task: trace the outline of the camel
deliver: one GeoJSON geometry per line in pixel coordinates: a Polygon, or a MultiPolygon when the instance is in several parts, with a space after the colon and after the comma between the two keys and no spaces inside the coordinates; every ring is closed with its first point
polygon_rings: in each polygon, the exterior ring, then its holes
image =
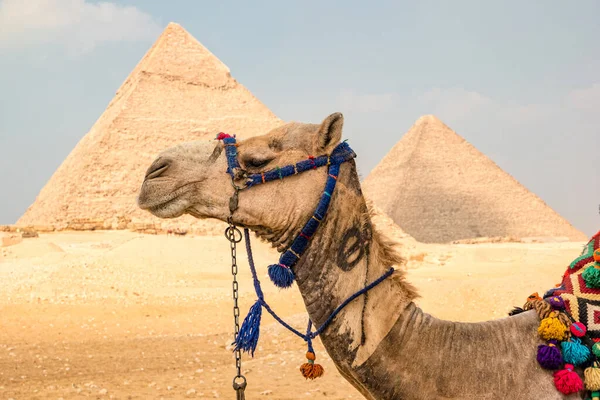
{"type": "MultiPolygon", "coordinates": [[[[478,323],[464,323],[437,319],[421,310],[414,302],[419,294],[398,268],[392,276],[348,305],[319,336],[340,374],[366,398],[372,400],[494,399],[529,400],[582,399],[583,393],[565,396],[554,387],[552,372],[542,369],[536,361],[537,346],[543,342],[537,333],[539,319],[534,310],[497,320],[478,323]]],[[[372,225],[369,206],[362,193],[355,162],[351,160],[342,164],[329,210],[307,249],[293,269],[308,314],[315,325],[320,326],[332,311],[348,297],[379,277],[391,266],[402,265],[403,260],[394,249],[394,244],[372,225]],[[344,239],[349,231],[354,232],[354,243],[344,239]]],[[[215,218],[225,222],[229,216],[229,201],[234,192],[222,142],[198,141],[174,146],[161,153],[148,169],[138,196],[138,206],[161,218],[175,218],[186,213],[198,218],[215,218]]],[[[239,191],[238,208],[233,215],[233,222],[238,226],[248,228],[283,253],[313,213],[327,178],[327,169],[320,168],[239,191]]],[[[343,114],[334,112],[319,124],[293,122],[285,124],[261,136],[252,137],[238,142],[238,157],[241,168],[251,174],[295,163],[313,155],[329,154],[342,140],[343,114]]]]}

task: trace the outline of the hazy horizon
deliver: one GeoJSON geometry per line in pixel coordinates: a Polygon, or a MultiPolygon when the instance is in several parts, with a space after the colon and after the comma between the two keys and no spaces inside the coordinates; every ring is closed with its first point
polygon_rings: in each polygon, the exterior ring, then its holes
{"type": "Polygon", "coordinates": [[[101,2],[78,0],[35,0],[25,3],[14,0],[0,0],[0,123],[0,185],[8,195],[0,197],[0,224],[12,224],[22,215],[57,168],[104,111],[115,92],[170,21],[179,23],[231,69],[231,74],[281,119],[316,123],[335,110],[345,113],[345,135],[359,155],[357,162],[363,179],[420,116],[432,113],[588,236],[600,230],[600,168],[597,157],[600,146],[600,128],[597,121],[600,104],[600,23],[600,3],[585,0],[570,7],[558,1],[521,3],[484,4],[472,1],[414,3],[385,1],[367,7],[356,1],[283,3],[268,1],[250,5],[242,2],[204,4],[180,0],[168,4],[150,0],[101,2]]]}

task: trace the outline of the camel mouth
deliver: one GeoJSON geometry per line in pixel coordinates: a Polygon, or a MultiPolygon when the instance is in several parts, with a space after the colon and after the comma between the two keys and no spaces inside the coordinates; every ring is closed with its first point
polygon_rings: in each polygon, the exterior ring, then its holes
{"type": "Polygon", "coordinates": [[[157,191],[153,185],[148,186],[147,181],[145,181],[137,198],[138,207],[149,212],[154,215],[160,218],[174,218],[183,214],[189,206],[189,202],[182,196],[187,192],[184,190],[176,190],[172,192],[157,191]]]}
{"type": "Polygon", "coordinates": [[[180,196],[175,192],[164,195],[158,195],[155,190],[151,187],[149,188],[146,180],[143,184],[139,194],[137,197],[137,203],[140,208],[144,210],[150,210],[160,208],[166,204],[180,196]]]}
{"type": "Polygon", "coordinates": [[[141,209],[150,211],[154,209],[159,210],[163,208],[172,202],[181,198],[189,192],[191,191],[190,187],[195,184],[202,182],[202,180],[193,181],[178,187],[174,185],[172,181],[168,179],[159,178],[150,180],[146,179],[143,183],[137,198],[137,204],[141,209]]]}
{"type": "Polygon", "coordinates": [[[165,219],[176,218],[187,213],[199,219],[207,218],[207,216],[194,212],[192,193],[197,189],[197,185],[203,183],[204,179],[189,182],[177,187],[171,179],[161,177],[144,181],[137,197],[137,204],[139,208],[148,211],[153,215],[165,219]]]}
{"type": "Polygon", "coordinates": [[[157,217],[165,219],[178,217],[184,214],[187,210],[189,206],[188,202],[180,197],[182,196],[176,196],[174,198],[154,204],[150,205],[140,206],[140,208],[145,209],[153,215],[157,217]]]}

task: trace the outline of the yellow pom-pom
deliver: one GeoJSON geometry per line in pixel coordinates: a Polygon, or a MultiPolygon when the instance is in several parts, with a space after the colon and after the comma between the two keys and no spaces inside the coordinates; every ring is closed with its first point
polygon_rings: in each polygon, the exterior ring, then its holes
{"type": "Polygon", "coordinates": [[[566,332],[567,328],[557,317],[557,313],[553,311],[548,317],[543,319],[540,324],[538,328],[538,332],[541,337],[545,340],[549,340],[553,339],[561,341],[565,339],[567,336],[566,332]]]}
{"type": "Polygon", "coordinates": [[[592,367],[586,368],[584,372],[585,380],[585,385],[588,390],[593,391],[600,391],[600,369],[597,362],[595,362],[592,367]]]}

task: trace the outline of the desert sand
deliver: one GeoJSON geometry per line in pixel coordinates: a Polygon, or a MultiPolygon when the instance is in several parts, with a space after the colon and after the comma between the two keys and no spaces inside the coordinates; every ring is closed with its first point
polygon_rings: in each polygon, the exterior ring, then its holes
{"type": "MultiPolygon", "coordinates": [[[[111,398],[120,399],[235,398],[230,382],[235,374],[230,344],[233,330],[229,244],[223,236],[187,237],[148,235],[125,231],[47,233],[0,250],[0,399],[42,399],[111,398]]],[[[579,254],[583,242],[538,243],[421,244],[407,239],[400,249],[406,255],[408,278],[420,290],[419,306],[436,317],[458,321],[478,321],[501,318],[515,305],[522,305],[526,296],[535,291],[543,292],[558,282],[568,263],[579,254]]],[[[270,316],[263,314],[259,347],[253,359],[244,354],[243,371],[248,380],[247,398],[306,399],[361,399],[361,395],[339,375],[320,342],[316,341],[317,360],[325,367],[325,377],[306,382],[297,369],[304,360],[304,342],[278,326],[270,316]]],[[[266,278],[266,266],[276,259],[276,253],[268,245],[254,240],[254,254],[267,298],[273,308],[298,328],[304,328],[308,319],[298,289],[278,290],[266,278]]],[[[241,312],[243,317],[255,299],[244,250],[240,245],[241,312]]]]}

